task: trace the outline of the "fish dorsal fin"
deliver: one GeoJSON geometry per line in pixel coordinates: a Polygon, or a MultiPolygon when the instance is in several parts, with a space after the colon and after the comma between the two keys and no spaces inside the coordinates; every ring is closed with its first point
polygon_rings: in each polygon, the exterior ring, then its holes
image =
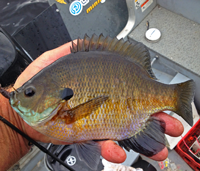
{"type": "Polygon", "coordinates": [[[67,110],[63,112],[62,112],[61,116],[65,121],[66,124],[70,124],[89,115],[91,114],[101,106],[108,98],[107,96],[101,96],[90,100],[75,107],[71,109],[67,110]]]}
{"type": "Polygon", "coordinates": [[[78,52],[97,51],[104,51],[116,53],[135,63],[139,65],[146,70],[149,74],[151,78],[156,79],[151,67],[150,55],[148,50],[146,46],[141,43],[135,41],[129,42],[130,41],[125,41],[122,39],[118,40],[117,38],[104,37],[102,33],[100,36],[93,34],[91,38],[87,36],[87,33],[84,37],[84,39],[79,39],[78,37],[77,44],[76,46],[75,43],[72,43],[71,52],[74,53],[78,52]]]}

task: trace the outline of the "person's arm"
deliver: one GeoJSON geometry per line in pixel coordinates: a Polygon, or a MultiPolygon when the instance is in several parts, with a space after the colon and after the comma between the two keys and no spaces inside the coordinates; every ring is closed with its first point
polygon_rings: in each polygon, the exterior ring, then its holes
{"type": "MultiPolygon", "coordinates": [[[[7,170],[29,151],[30,147],[28,145],[28,141],[1,121],[0,122],[0,146],[1,150],[0,157],[0,167],[2,171],[7,170]]],[[[15,112],[10,106],[8,99],[7,99],[1,95],[0,96],[0,115],[6,119],[22,131],[25,132],[24,127],[24,122],[15,112]]]]}

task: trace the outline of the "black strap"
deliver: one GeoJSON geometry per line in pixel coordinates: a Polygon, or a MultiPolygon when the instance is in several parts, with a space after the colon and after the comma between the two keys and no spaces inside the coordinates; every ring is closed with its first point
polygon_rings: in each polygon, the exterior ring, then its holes
{"type": "Polygon", "coordinates": [[[53,154],[51,153],[44,147],[31,138],[16,127],[0,115],[0,120],[12,129],[14,130],[29,141],[31,143],[38,147],[39,149],[50,156],[64,166],[71,171],[76,171],[73,169],[57,157],[53,154]]]}

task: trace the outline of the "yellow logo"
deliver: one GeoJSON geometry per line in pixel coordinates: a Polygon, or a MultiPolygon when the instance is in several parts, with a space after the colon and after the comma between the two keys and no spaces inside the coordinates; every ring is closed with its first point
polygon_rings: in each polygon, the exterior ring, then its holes
{"type": "Polygon", "coordinates": [[[86,11],[88,13],[94,9],[101,1],[102,0],[98,0],[92,4],[86,11]]]}
{"type": "Polygon", "coordinates": [[[56,0],[57,2],[63,4],[68,4],[63,0],[56,0]]]}

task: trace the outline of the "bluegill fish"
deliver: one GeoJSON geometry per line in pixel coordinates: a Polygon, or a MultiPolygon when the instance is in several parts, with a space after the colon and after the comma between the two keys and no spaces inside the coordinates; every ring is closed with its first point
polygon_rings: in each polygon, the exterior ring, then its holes
{"type": "Polygon", "coordinates": [[[109,139],[118,141],[121,146],[128,150],[132,149],[147,156],[155,155],[165,147],[165,137],[164,139],[165,126],[163,121],[150,115],[166,110],[170,110],[175,112],[181,116],[192,126],[193,120],[191,108],[191,104],[194,94],[194,81],[189,81],[180,84],[168,85],[157,82],[152,70],[150,62],[150,56],[148,50],[143,44],[135,42],[131,43],[126,41],[114,39],[100,35],[99,37],[94,35],[90,38],[86,35],[83,40],[78,39],[77,46],[72,43],[71,54],[64,56],[42,70],[14,92],[11,92],[10,104],[23,119],[32,127],[43,134],[53,138],[71,143],[76,143],[76,147],[79,157],[87,163],[89,167],[95,169],[98,163],[100,155],[100,151],[98,145],[94,140],[102,140],[109,139]]]}

